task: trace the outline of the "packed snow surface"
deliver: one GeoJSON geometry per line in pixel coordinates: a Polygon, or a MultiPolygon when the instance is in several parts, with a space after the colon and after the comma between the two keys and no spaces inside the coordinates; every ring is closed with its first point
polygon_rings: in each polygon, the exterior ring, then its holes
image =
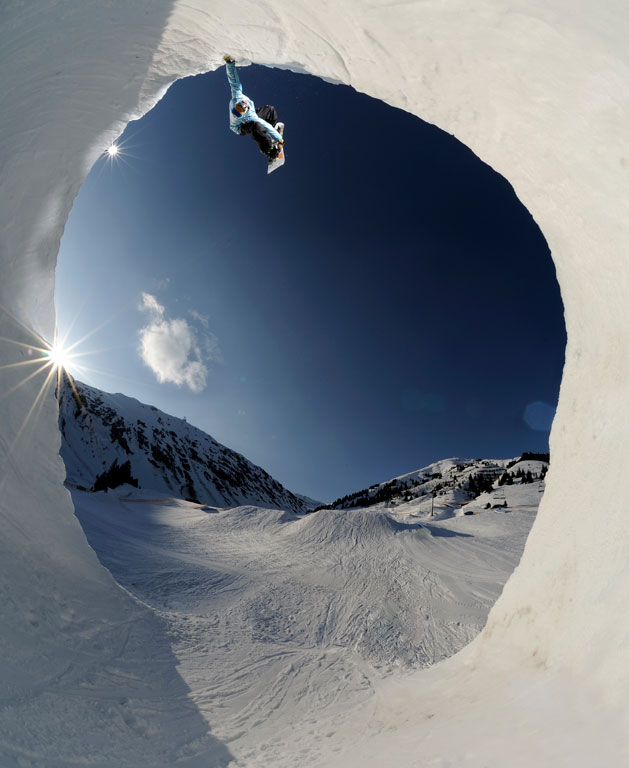
{"type": "MultiPolygon", "coordinates": [[[[508,514],[492,512],[435,523],[406,511],[399,523],[384,509],[343,511],[323,510],[306,516],[249,506],[224,510],[183,501],[150,499],[151,494],[128,486],[106,493],[73,492],[74,507],[92,546],[117,580],[167,623],[178,670],[215,735],[228,746],[238,765],[261,766],[327,765],[333,757],[324,745],[358,706],[370,702],[378,685],[391,674],[406,674],[448,657],[466,645],[483,627],[488,611],[518,561],[536,511],[535,505],[508,514]]],[[[534,504],[538,500],[536,491],[529,494],[534,504]]]]}
{"type": "Polygon", "coordinates": [[[0,751],[3,766],[219,765],[229,759],[228,748],[207,735],[208,723],[189,695],[163,623],[116,584],[88,547],[64,487],[53,386],[41,390],[42,375],[23,382],[23,364],[39,333],[52,340],[54,268],[60,237],[73,200],[94,161],[134,117],[142,116],[176,78],[217,68],[226,50],[239,59],[303,71],[349,85],[431,121],[453,134],[510,181],[549,241],[565,305],[568,343],[560,400],[551,438],[552,466],[542,504],[520,563],[491,612],[484,632],[464,652],[426,671],[388,677],[366,704],[347,710],[324,741],[305,733],[302,747],[308,755],[334,750],[340,764],[458,766],[626,766],[629,762],[626,690],[629,685],[628,530],[625,505],[629,425],[628,372],[629,206],[626,193],[629,164],[629,7],[619,0],[505,0],[501,2],[348,0],[336,5],[289,0],[147,0],[98,2],[4,2],[0,33],[0,59],[3,73],[0,118],[0,310],[0,516],[1,680],[0,751]]]}

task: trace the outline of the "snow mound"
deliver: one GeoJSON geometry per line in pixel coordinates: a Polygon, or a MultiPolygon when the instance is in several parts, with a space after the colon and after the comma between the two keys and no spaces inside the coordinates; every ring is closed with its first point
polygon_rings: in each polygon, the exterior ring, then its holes
{"type": "Polygon", "coordinates": [[[307,516],[300,525],[300,536],[314,545],[325,545],[348,539],[354,540],[357,545],[404,531],[416,531],[418,526],[401,523],[379,510],[346,510],[340,511],[322,509],[315,513],[307,516]]]}
{"type": "Polygon", "coordinates": [[[460,519],[431,526],[432,536],[416,525],[399,524],[380,511],[320,511],[304,517],[251,506],[207,512],[205,506],[177,500],[141,501],[126,494],[73,492],[76,509],[91,544],[117,580],[168,624],[181,674],[202,714],[212,723],[214,735],[228,743],[236,759],[260,766],[273,754],[273,765],[291,765],[306,743],[326,765],[330,758],[322,743],[339,718],[347,718],[353,708],[370,701],[375,687],[394,671],[424,668],[457,652],[480,631],[489,609],[519,558],[534,515],[523,512],[511,518],[460,519]]]}
{"type": "Polygon", "coordinates": [[[300,519],[299,516],[289,511],[281,510],[274,510],[247,505],[223,511],[229,511],[230,525],[235,528],[241,528],[245,530],[257,529],[274,533],[277,528],[300,519]]]}

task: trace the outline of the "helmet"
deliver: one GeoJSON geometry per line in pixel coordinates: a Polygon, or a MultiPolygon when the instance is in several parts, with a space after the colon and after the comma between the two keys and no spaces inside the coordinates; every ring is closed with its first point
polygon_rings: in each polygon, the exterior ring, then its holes
{"type": "Polygon", "coordinates": [[[250,106],[248,99],[244,98],[240,98],[234,105],[232,112],[236,117],[240,117],[244,115],[248,110],[250,106]]]}

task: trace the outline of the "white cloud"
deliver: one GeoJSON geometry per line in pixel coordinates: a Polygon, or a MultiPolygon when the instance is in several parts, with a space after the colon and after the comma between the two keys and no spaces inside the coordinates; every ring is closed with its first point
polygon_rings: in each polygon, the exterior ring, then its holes
{"type": "Polygon", "coordinates": [[[206,387],[208,371],[206,363],[210,360],[220,360],[220,351],[218,347],[218,340],[212,333],[200,333],[183,318],[167,319],[165,309],[152,294],[143,293],[140,309],[149,313],[149,323],[140,330],[140,354],[143,361],[155,374],[160,383],[170,382],[180,386],[187,386],[194,392],[200,392],[206,387]]]}
{"type": "Polygon", "coordinates": [[[163,316],[165,310],[163,306],[158,303],[156,298],[152,295],[147,293],[142,293],[142,304],[141,309],[143,309],[152,312],[160,317],[163,316]]]}
{"type": "Polygon", "coordinates": [[[209,317],[200,313],[194,309],[189,310],[189,314],[200,323],[202,324],[205,329],[209,329],[209,317]]]}

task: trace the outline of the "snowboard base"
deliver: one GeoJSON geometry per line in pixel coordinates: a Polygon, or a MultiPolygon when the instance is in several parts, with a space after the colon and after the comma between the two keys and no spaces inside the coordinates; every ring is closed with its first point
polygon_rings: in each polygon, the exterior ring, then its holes
{"type": "Polygon", "coordinates": [[[279,154],[274,160],[269,161],[267,169],[267,173],[269,174],[276,170],[285,164],[285,151],[283,145],[279,154]]]}

